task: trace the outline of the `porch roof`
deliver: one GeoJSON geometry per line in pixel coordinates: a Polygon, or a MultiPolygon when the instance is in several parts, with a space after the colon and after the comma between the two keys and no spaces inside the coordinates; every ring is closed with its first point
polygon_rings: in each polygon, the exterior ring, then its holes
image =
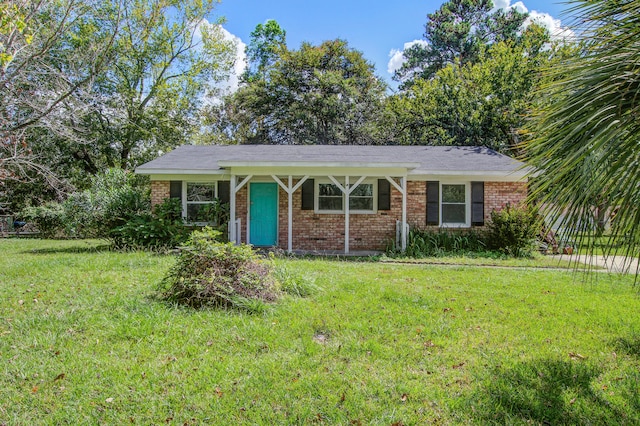
{"type": "Polygon", "coordinates": [[[140,174],[228,174],[231,167],[279,168],[285,170],[289,168],[341,168],[376,169],[384,168],[405,169],[409,175],[444,175],[459,174],[524,175],[527,170],[524,163],[485,147],[413,146],[306,145],[214,145],[204,146],[184,145],[154,160],[140,166],[135,171],[140,174]]]}

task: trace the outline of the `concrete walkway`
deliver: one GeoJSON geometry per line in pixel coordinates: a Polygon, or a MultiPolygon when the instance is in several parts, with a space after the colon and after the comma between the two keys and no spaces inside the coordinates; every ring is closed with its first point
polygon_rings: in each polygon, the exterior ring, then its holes
{"type": "Polygon", "coordinates": [[[622,256],[609,256],[595,255],[591,256],[585,255],[577,255],[554,255],[553,258],[569,261],[573,264],[577,263],[589,266],[597,266],[604,267],[609,272],[615,273],[634,274],[640,272],[639,267],[639,259],[635,258],[626,259],[622,256]]]}

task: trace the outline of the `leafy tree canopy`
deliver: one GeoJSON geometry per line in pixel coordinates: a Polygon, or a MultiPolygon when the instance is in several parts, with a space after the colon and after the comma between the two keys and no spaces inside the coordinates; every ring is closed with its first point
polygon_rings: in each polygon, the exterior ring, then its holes
{"type": "Polygon", "coordinates": [[[250,81],[229,98],[213,120],[217,123],[217,130],[242,143],[303,144],[373,144],[376,118],[379,113],[386,86],[375,76],[373,64],[364,59],[361,52],[349,48],[347,42],[342,40],[331,40],[317,46],[304,42],[298,50],[280,49],[277,58],[267,70],[264,78],[250,81]]]}
{"type": "Polygon", "coordinates": [[[541,68],[564,57],[569,49],[565,46],[555,46],[547,49],[549,38],[547,31],[538,25],[532,24],[522,34],[519,41],[507,40],[496,42],[481,51],[475,61],[464,64],[452,63],[439,70],[429,79],[417,79],[410,88],[388,98],[386,119],[390,120],[384,127],[390,131],[387,141],[400,144],[456,145],[486,146],[501,152],[513,154],[520,141],[519,131],[525,123],[527,113],[538,100],[534,95],[534,91],[544,79],[544,74],[540,73],[541,68]]]}
{"type": "Polygon", "coordinates": [[[436,72],[450,64],[457,63],[464,65],[477,62],[486,46],[493,43],[519,39],[519,31],[528,15],[519,12],[512,8],[507,11],[500,9],[492,12],[493,4],[491,0],[448,0],[435,12],[427,15],[424,37],[426,44],[415,44],[404,52],[405,61],[402,67],[396,71],[394,78],[403,83],[403,87],[408,87],[418,78],[427,79],[432,78],[436,72]]]}
{"type": "Polygon", "coordinates": [[[273,66],[282,51],[286,50],[286,31],[274,20],[267,20],[265,24],[258,24],[254,30],[250,33],[251,39],[246,48],[248,67],[243,77],[244,81],[250,81],[258,79],[264,79],[269,68],[273,66]]]}

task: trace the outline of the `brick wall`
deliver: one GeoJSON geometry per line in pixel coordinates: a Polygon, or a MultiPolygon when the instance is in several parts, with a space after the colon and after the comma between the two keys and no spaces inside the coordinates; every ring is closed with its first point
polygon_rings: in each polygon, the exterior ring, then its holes
{"type": "Polygon", "coordinates": [[[485,223],[489,221],[491,211],[495,210],[499,211],[508,204],[512,206],[517,206],[523,203],[527,195],[527,184],[524,182],[485,182],[484,189],[485,196],[484,211],[485,223]]]}
{"type": "MultiPolygon", "coordinates": [[[[345,216],[341,214],[317,214],[312,210],[301,210],[301,189],[293,193],[293,218],[292,222],[293,248],[301,250],[344,250],[345,216]]],[[[392,186],[391,201],[391,210],[381,210],[374,214],[350,213],[349,232],[349,242],[350,250],[384,250],[395,238],[396,221],[402,218],[402,195],[392,186]]],[[[408,182],[407,215],[407,223],[424,224],[426,211],[426,193],[425,184],[420,182],[408,182]]],[[[282,248],[288,248],[288,195],[280,188],[279,196],[278,245],[282,248]]]]}
{"type": "MultiPolygon", "coordinates": [[[[344,240],[345,219],[343,214],[317,214],[312,210],[301,210],[301,188],[293,194],[293,248],[303,250],[344,250],[344,240]]],[[[401,220],[402,196],[392,185],[391,190],[391,209],[371,214],[350,214],[350,250],[384,250],[395,238],[396,221],[401,220]]],[[[518,205],[524,201],[527,191],[526,182],[485,182],[485,202],[484,206],[485,222],[490,219],[490,212],[494,209],[499,210],[507,204],[518,205]]],[[[407,188],[407,222],[410,226],[425,227],[426,215],[426,182],[409,181],[407,188]]],[[[279,187],[278,246],[287,249],[288,223],[288,195],[279,187]]],[[[246,243],[248,207],[248,183],[236,195],[236,216],[242,220],[241,233],[241,241],[246,243]]],[[[152,206],[157,204],[170,196],[170,181],[152,181],[151,186],[152,206]]]]}
{"type": "Polygon", "coordinates": [[[170,197],[170,181],[151,181],[151,203],[152,207],[153,207],[161,203],[166,199],[170,197]]]}

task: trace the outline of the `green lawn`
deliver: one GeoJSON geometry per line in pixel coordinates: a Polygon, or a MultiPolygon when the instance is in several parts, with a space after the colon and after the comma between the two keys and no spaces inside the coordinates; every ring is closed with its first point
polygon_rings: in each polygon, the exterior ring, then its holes
{"type": "Polygon", "coordinates": [[[264,316],[225,311],[196,311],[168,306],[154,299],[154,287],[175,259],[170,256],[105,251],[92,242],[74,241],[0,240],[0,424],[15,425],[49,424],[370,424],[391,425],[480,423],[515,424],[640,424],[640,298],[632,277],[544,270],[505,269],[311,260],[280,260],[314,280],[323,290],[308,298],[285,298],[264,316]]]}

